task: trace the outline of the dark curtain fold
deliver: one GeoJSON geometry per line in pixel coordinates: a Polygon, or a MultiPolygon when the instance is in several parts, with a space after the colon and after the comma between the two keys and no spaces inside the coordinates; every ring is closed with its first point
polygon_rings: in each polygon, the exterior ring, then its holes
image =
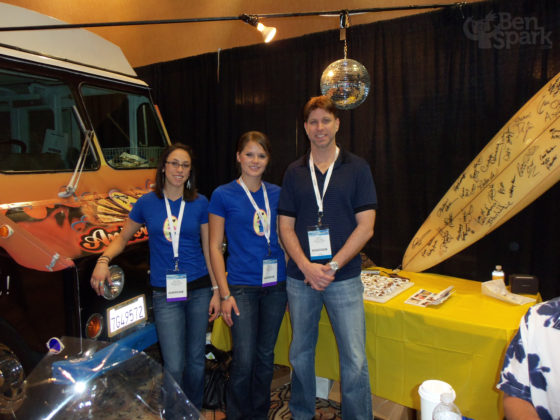
{"type": "MultiPolygon", "coordinates": [[[[560,70],[560,3],[556,1],[509,0],[473,4],[394,20],[352,27],[347,30],[348,56],[364,64],[369,71],[372,85],[368,99],[353,111],[341,111],[341,128],[336,139],[342,146],[367,159],[371,166],[378,190],[379,202],[375,236],[366,247],[366,253],[379,265],[397,268],[413,235],[455,179],[517,110],[560,70]],[[517,24],[503,32],[511,36],[541,31],[544,39],[512,39],[510,45],[500,45],[498,39],[485,38],[483,23],[517,24]],[[478,33],[473,33],[472,23],[477,24],[478,33]]],[[[291,161],[306,151],[308,145],[301,116],[301,108],[309,97],[320,94],[320,76],[328,64],[343,57],[343,45],[336,30],[268,44],[239,48],[138,68],[138,74],[152,86],[154,99],[159,105],[172,140],[186,142],[195,149],[200,192],[209,196],[214,188],[236,177],[235,148],[238,137],[247,130],[261,130],[269,135],[273,146],[273,158],[266,175],[267,180],[280,184],[284,170],[291,161]]],[[[537,274],[544,298],[560,295],[560,228],[558,218],[560,187],[556,185],[506,224],[465,250],[429,271],[486,281],[495,264],[502,264],[507,273],[537,274]]]]}

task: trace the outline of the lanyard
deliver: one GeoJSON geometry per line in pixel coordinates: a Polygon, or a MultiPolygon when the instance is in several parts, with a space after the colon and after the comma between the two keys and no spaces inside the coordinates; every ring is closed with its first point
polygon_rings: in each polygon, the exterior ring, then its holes
{"type": "Polygon", "coordinates": [[[170,231],[175,264],[175,271],[178,271],[179,255],[179,240],[180,232],[183,216],[185,205],[184,199],[181,199],[181,203],[179,215],[177,219],[177,225],[173,224],[172,215],[168,199],[164,192],[167,215],[170,231]]]}
{"type": "Polygon", "coordinates": [[[263,227],[264,234],[268,244],[270,250],[271,216],[270,207],[268,197],[265,185],[261,182],[265,204],[266,210],[267,219],[265,219],[256,203],[251,194],[248,188],[241,177],[239,179],[239,183],[242,187],[250,201],[258,216],[263,227]]]}
{"type": "Polygon", "coordinates": [[[339,153],[339,149],[340,148],[336,147],[335,157],[328,169],[326,177],[324,182],[322,195],[320,194],[317,180],[314,167],[314,163],[311,151],[310,153],[309,164],[311,177],[315,194],[317,204],[318,208],[318,225],[321,226],[321,221],[323,214],[323,199],[329,184],[333,169],[337,158],[339,153]]]}

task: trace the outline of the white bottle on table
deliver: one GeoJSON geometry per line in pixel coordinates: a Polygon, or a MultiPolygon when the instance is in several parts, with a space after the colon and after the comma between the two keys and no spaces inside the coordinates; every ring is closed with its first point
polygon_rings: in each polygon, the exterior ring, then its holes
{"type": "Polygon", "coordinates": [[[453,393],[447,392],[441,394],[440,398],[441,402],[434,408],[432,415],[432,420],[461,420],[462,416],[460,411],[457,406],[453,403],[454,398],[453,393]]]}
{"type": "Polygon", "coordinates": [[[492,280],[500,280],[500,279],[505,281],[505,274],[503,270],[501,265],[496,265],[494,270],[492,272],[492,280]]]}

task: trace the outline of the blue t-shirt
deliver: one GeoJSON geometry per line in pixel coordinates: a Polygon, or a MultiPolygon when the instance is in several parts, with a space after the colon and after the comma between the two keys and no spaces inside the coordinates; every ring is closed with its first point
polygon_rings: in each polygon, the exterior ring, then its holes
{"type": "MultiPolygon", "coordinates": [[[[360,212],[377,208],[377,199],[375,186],[369,165],[364,159],[341,149],[335,164],[327,190],[323,198],[323,211],[322,224],[328,226],[333,257],[342,248],[357,225],[355,215],[360,212]]],[[[309,153],[290,164],[285,173],[278,208],[278,214],[295,218],[295,232],[305,255],[310,258],[308,235],[308,227],[316,226],[318,222],[318,208],[309,169],[309,153]]],[[[358,276],[361,270],[361,258],[358,254],[336,273],[335,281],[344,280],[358,276]]],[[[293,278],[303,280],[304,276],[291,258],[288,262],[288,275],[293,278]]],[[[323,174],[315,166],[315,171],[320,192],[322,192],[327,171],[323,174]]],[[[329,259],[323,261],[319,260],[314,262],[325,264],[329,259]]]]}
{"type": "MultiPolygon", "coordinates": [[[[258,286],[262,285],[262,277],[263,259],[268,258],[268,246],[259,217],[242,187],[235,180],[217,188],[212,194],[208,210],[209,212],[225,219],[225,233],[227,238],[229,255],[227,261],[228,283],[234,285],[245,285],[258,286]]],[[[265,182],[271,213],[271,235],[270,239],[271,251],[271,256],[277,259],[278,267],[278,282],[286,280],[285,255],[279,244],[277,232],[277,210],[280,188],[276,185],[265,182]]],[[[264,197],[262,187],[256,192],[251,192],[252,196],[262,213],[266,213],[264,197]]]]}
{"type": "MultiPolygon", "coordinates": [[[[166,271],[174,269],[174,258],[171,237],[164,198],[159,199],[155,193],[151,192],[141,197],[134,205],[129,215],[134,222],[146,225],[149,236],[150,262],[150,275],[152,287],[166,287],[166,271]]],[[[208,223],[208,202],[207,198],[199,194],[193,202],[186,202],[181,227],[179,241],[179,270],[187,273],[187,279],[188,283],[208,274],[206,264],[201,247],[200,226],[208,223]]],[[[180,198],[174,201],[169,200],[171,212],[174,219],[178,217],[182,199],[180,198]]]]}

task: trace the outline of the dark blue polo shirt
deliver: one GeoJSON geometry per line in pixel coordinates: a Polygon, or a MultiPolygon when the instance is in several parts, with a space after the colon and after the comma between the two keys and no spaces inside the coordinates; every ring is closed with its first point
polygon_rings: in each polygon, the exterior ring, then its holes
{"type": "MultiPolygon", "coordinates": [[[[334,166],[330,181],[323,200],[323,214],[322,223],[329,227],[331,246],[333,256],[341,249],[357,225],[355,215],[360,212],[377,208],[377,198],[375,186],[369,165],[365,160],[351,153],[341,149],[334,166]]],[[[290,164],[285,173],[278,208],[278,214],[295,218],[295,232],[305,254],[309,260],[308,227],[317,225],[318,209],[309,169],[309,153],[290,164]]],[[[358,254],[336,273],[335,281],[345,280],[359,275],[361,270],[361,258],[358,254]]],[[[287,273],[290,277],[303,280],[304,276],[295,263],[290,258],[287,273]]],[[[322,174],[315,166],[315,171],[320,192],[322,192],[326,174],[322,174]]],[[[331,259],[322,261],[313,261],[319,263],[326,263],[331,259]]]]}

